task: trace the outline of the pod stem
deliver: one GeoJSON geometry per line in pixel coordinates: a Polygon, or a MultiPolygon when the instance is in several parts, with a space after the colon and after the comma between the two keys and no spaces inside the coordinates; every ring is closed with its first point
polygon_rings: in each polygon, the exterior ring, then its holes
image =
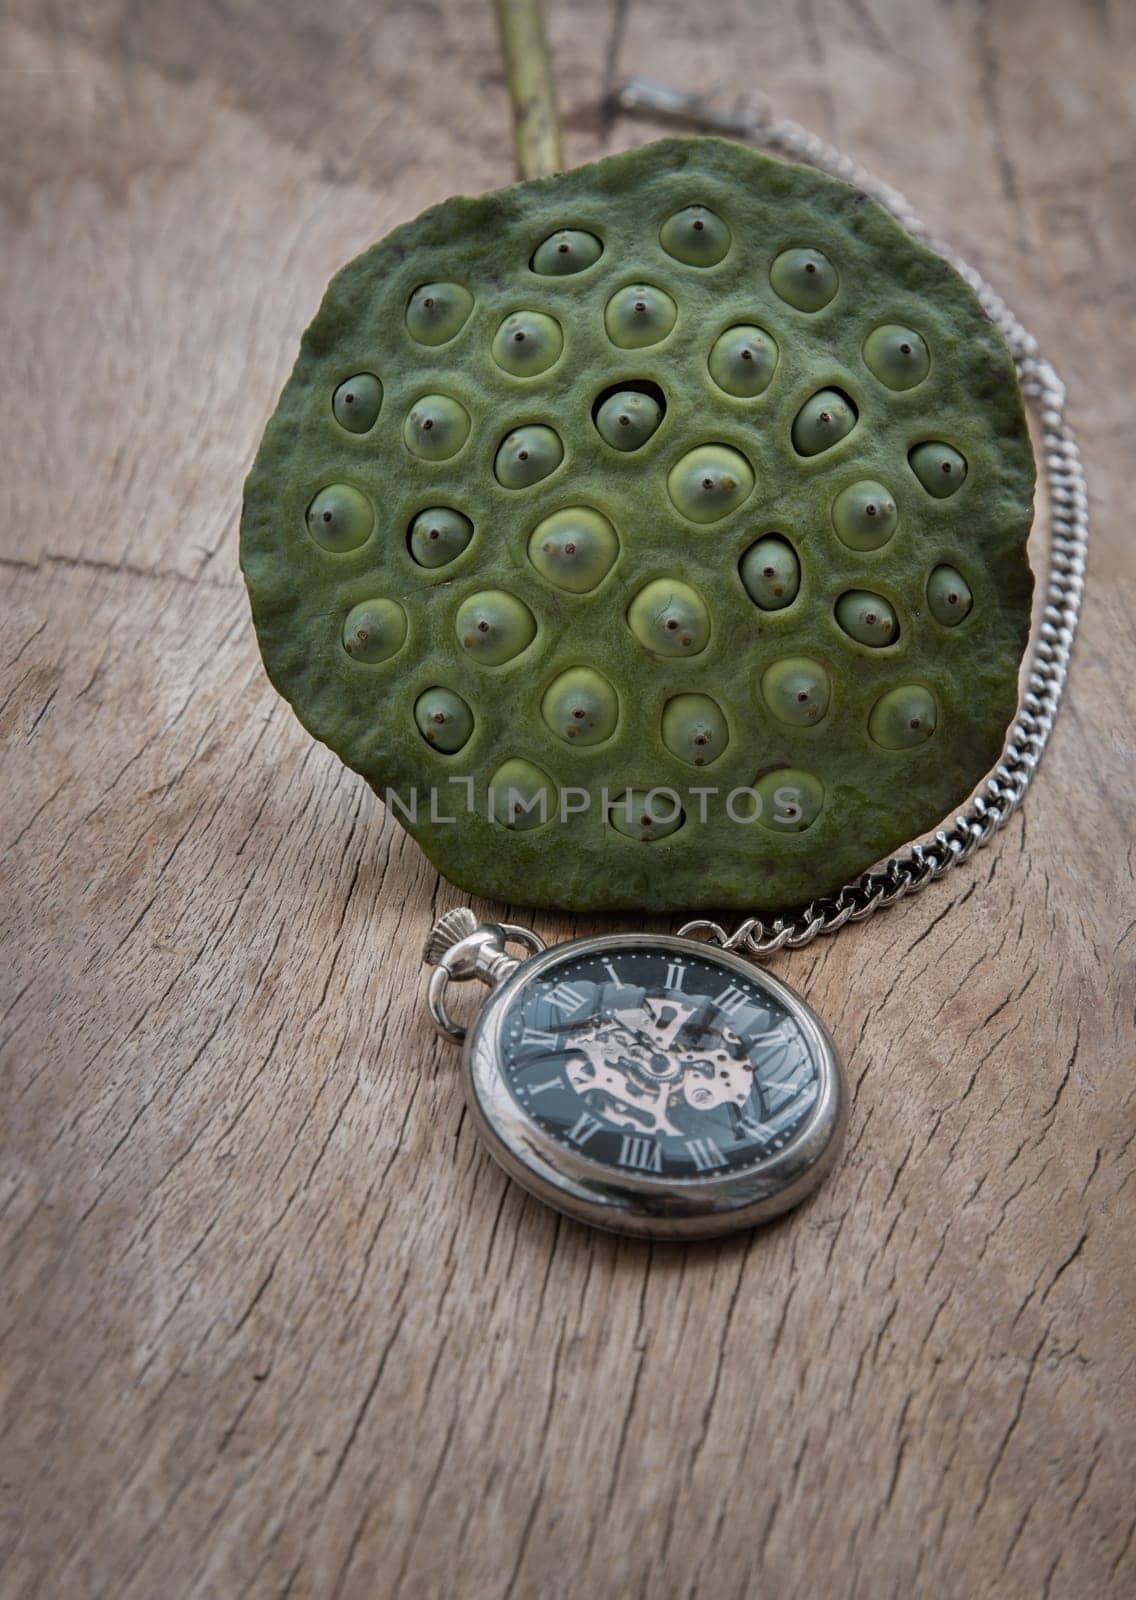
{"type": "Polygon", "coordinates": [[[549,176],[563,170],[560,129],[552,71],[545,33],[541,0],[495,0],[506,78],[513,109],[515,155],[518,177],[525,179],[549,176]]]}

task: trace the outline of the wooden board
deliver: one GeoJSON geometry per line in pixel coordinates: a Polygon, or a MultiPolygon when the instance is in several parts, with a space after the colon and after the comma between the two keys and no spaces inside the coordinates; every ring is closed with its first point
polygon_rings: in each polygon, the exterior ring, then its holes
{"type": "MultiPolygon", "coordinates": [[[[845,1162],[810,1205],[766,1231],[695,1249],[622,1242],[558,1220],[507,1183],[478,1148],[462,1109],[454,1054],[423,1020],[418,948],[434,914],[459,902],[358,781],[309,740],[263,679],[235,563],[240,481],[328,274],[377,235],[455,189],[482,190],[509,176],[509,133],[488,6],[251,0],[243,6],[12,1],[0,26],[4,310],[2,422],[2,1217],[0,1593],[7,1597],[470,1597],[1070,1597],[1127,1596],[1136,1584],[1133,1511],[1132,752],[1135,588],[1130,506],[1132,404],[1134,11],[1108,0],[994,6],[973,0],[804,0],[797,6],[576,1],[551,12],[571,161],[648,139],[652,130],[603,116],[604,89],[629,70],[732,97],[757,87],[902,188],[1004,291],[1065,372],[1090,474],[1095,522],[1091,585],[1069,698],[1034,793],[993,850],[897,911],[775,964],[826,1016],[847,1057],[855,1095],[845,1162]]],[[[535,922],[552,939],[596,925],[545,915],[535,922]]]]}

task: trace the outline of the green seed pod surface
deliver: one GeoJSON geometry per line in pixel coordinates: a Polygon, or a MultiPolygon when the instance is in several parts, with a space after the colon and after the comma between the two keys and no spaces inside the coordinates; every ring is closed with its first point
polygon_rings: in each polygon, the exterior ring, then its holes
{"type": "Polygon", "coordinates": [[[702,525],[717,521],[738,508],[754,489],[754,472],[748,461],[737,451],[727,446],[714,444],[699,447],[687,453],[672,467],[667,479],[668,493],[675,508],[691,521],[702,525]]]}
{"type": "Polygon", "coordinates": [[[474,719],[470,707],[459,695],[444,687],[434,687],[423,692],[415,702],[414,715],[417,728],[427,743],[440,752],[446,754],[456,753],[466,745],[473,731],[474,719]]]}
{"type": "Polygon", "coordinates": [[[677,317],[677,303],[668,293],[653,286],[639,285],[621,289],[608,301],[604,316],[605,327],[611,343],[622,349],[634,349],[652,346],[666,338],[673,328],[677,317]]]}
{"type": "Polygon", "coordinates": [[[872,201],[820,173],[723,139],[677,138],[480,197],[448,200],[391,233],[340,272],[311,323],[245,486],[240,549],[256,631],[271,680],[311,732],[368,781],[445,876],[478,898],[576,911],[697,916],[711,906],[769,917],[828,894],[954,813],[1001,756],[1030,627],[1033,456],[1012,358],[969,286],[872,201]],[[487,794],[492,777],[511,761],[525,762],[530,788],[571,802],[544,826],[507,826],[491,819],[487,794]],[[654,398],[663,419],[640,449],[614,449],[600,433],[600,410],[616,394],[654,398]],[[827,392],[860,416],[842,443],[812,420],[811,457],[793,446],[798,414],[827,392]],[[747,819],[747,791],[791,788],[798,773],[806,817],[747,819]],[[621,832],[604,801],[631,791],[652,816],[621,832]],[[729,238],[724,255],[705,267],[689,256],[729,238]],[[531,469],[516,459],[518,435],[538,445],[531,469]],[[673,788],[685,821],[663,825],[673,788]],[[365,640],[344,621],[363,602],[365,640]],[[458,295],[426,309],[428,286],[458,295]],[[473,784],[469,807],[446,773],[473,784]]]}
{"type": "Polygon", "coordinates": [[[730,248],[731,234],[728,225],[715,213],[700,205],[692,205],[674,213],[662,226],[659,237],[663,249],[678,261],[686,265],[705,268],[716,265],[724,259],[730,248]]]}
{"type": "Polygon", "coordinates": [[[463,649],[481,665],[496,666],[511,660],[528,647],[536,635],[536,622],[530,609],[515,596],[503,590],[490,590],[471,595],[461,602],[456,614],[456,628],[458,640],[463,649]]]}
{"type": "Polygon", "coordinates": [[[891,646],[898,640],[900,632],[895,610],[887,600],[878,594],[861,590],[855,590],[844,593],[837,602],[835,610],[837,622],[850,637],[863,644],[874,647],[891,646]]]}
{"type": "Polygon", "coordinates": [[[888,490],[878,482],[865,480],[849,486],[838,494],[833,504],[832,513],[833,526],[840,541],[850,549],[861,552],[879,549],[893,536],[898,524],[898,513],[894,499],[888,490]]]}
{"type": "Polygon", "coordinates": [[[364,372],[345,380],[335,389],[332,401],[333,414],[337,422],[349,432],[359,434],[368,432],[374,425],[380,412],[383,392],[381,381],[374,373],[364,372]]]}
{"type": "Polygon", "coordinates": [[[784,835],[802,833],[812,826],[820,815],[824,804],[824,786],[812,773],[799,769],[778,769],[763,776],[753,785],[761,801],[756,822],[772,833],[784,835]]]}
{"type": "Polygon", "coordinates": [[[368,498],[352,486],[334,483],[322,489],[311,502],[307,514],[307,525],[312,538],[324,549],[333,553],[343,553],[356,549],[368,540],[374,525],[374,510],[368,498]]]}
{"type": "Polygon", "coordinates": [[[770,271],[770,282],[775,292],[781,299],[800,311],[811,313],[821,310],[833,300],[839,286],[839,275],[830,260],[820,250],[796,248],[783,252],[774,259],[770,271]]]}
{"type": "Polygon", "coordinates": [[[926,343],[920,335],[912,330],[895,324],[886,324],[872,331],[865,342],[863,349],[865,364],[878,380],[893,391],[904,391],[916,386],[924,380],[930,369],[930,357],[926,343]]]}
{"type": "Polygon", "coordinates": [[[701,694],[687,693],[672,697],[664,706],[661,727],[662,739],[668,750],[689,765],[696,767],[708,766],[724,753],[729,742],[728,726],[724,714],[712,698],[701,694]]]}
{"type": "Polygon", "coordinates": [[[546,314],[530,311],[519,311],[505,318],[493,340],[492,349],[493,358],[499,367],[517,377],[529,378],[541,375],[557,362],[563,350],[563,333],[558,320],[546,314]]]}
{"type": "Polygon", "coordinates": [[[495,823],[510,829],[525,831],[556,822],[558,795],[557,787],[547,773],[526,759],[513,758],[503,763],[494,773],[490,782],[490,798],[491,814],[495,823]]]}
{"type": "Polygon", "coordinates": [[[928,493],[937,499],[950,497],[961,487],[967,475],[967,463],[963,455],[943,442],[926,442],[914,448],[909,455],[909,462],[914,473],[928,493]]]}
{"type": "Polygon", "coordinates": [[[791,545],[780,535],[772,534],[764,537],[751,546],[742,556],[739,569],[743,585],[750,598],[763,611],[777,611],[791,604],[799,592],[801,577],[800,562],[791,545]]]}
{"type": "Polygon", "coordinates": [[[593,745],[608,739],[615,730],[618,719],[618,698],[614,689],[607,679],[590,667],[576,667],[564,672],[550,684],[542,699],[541,709],[544,720],[550,729],[567,743],[578,745],[593,745]]]}
{"type": "Polygon", "coordinates": [[[930,575],[927,587],[928,608],[936,621],[947,627],[955,626],[964,620],[971,610],[973,602],[973,595],[967,583],[956,569],[944,564],[935,568],[930,575]]]}
{"type": "Polygon", "coordinates": [[[646,843],[667,837],[677,831],[686,819],[680,805],[676,808],[672,793],[630,789],[613,798],[609,808],[608,821],[617,831],[629,838],[646,843]]]}
{"type": "Polygon", "coordinates": [[[344,621],[342,639],[344,650],[357,661],[374,664],[388,659],[400,650],[407,637],[407,616],[401,605],[387,597],[362,602],[351,609],[344,621]]]}
{"type": "Polygon", "coordinates": [[[614,448],[624,452],[635,451],[648,441],[658,429],[663,413],[660,404],[650,395],[634,391],[620,391],[603,402],[596,416],[596,427],[602,438],[614,448]]]}
{"type": "Polygon", "coordinates": [[[610,570],[619,552],[619,541],[614,529],[605,517],[587,507],[576,507],[557,512],[540,522],[533,531],[528,544],[529,559],[540,576],[557,588],[577,595],[595,589],[610,570]]]}
{"type": "Polygon", "coordinates": [[[763,393],[771,381],[778,362],[778,347],[771,335],[754,324],[733,326],[720,335],[712,347],[708,361],[708,368],[713,381],[726,393],[737,398],[751,398],[763,393]]]}
{"type": "Polygon", "coordinates": [[[873,707],[869,719],[869,734],[876,744],[888,750],[907,750],[923,744],[935,733],[937,722],[937,708],[934,698],[926,687],[910,684],[897,687],[884,694],[873,707]]]}
{"type": "Polygon", "coordinates": [[[602,242],[592,234],[576,230],[560,230],[544,240],[535,251],[531,261],[532,270],[540,275],[551,276],[573,275],[586,269],[598,261],[603,252],[602,242]]]}
{"type": "Polygon", "coordinates": [[[467,439],[470,428],[470,417],[462,405],[451,397],[439,394],[429,394],[417,401],[408,414],[404,424],[403,435],[405,445],[412,454],[424,460],[435,462],[448,459],[457,454],[467,439]]]}
{"type": "Polygon", "coordinates": [[[548,477],[563,462],[564,452],[562,443],[556,432],[548,426],[532,424],[515,429],[500,443],[494,463],[494,474],[503,487],[515,490],[530,487],[548,477]]]}
{"type": "Polygon", "coordinates": [[[710,617],[704,600],[694,589],[680,580],[658,579],[646,585],[633,599],[627,613],[628,624],[636,639],[651,653],[667,657],[692,657],[705,648],[710,636],[710,617]]]}
{"type": "Polygon", "coordinates": [[[830,684],[828,674],[820,663],[805,657],[786,657],[770,665],[763,674],[761,684],[763,698],[770,711],[782,723],[801,726],[812,726],[824,718],[828,710],[830,697],[830,684]]]}
{"type": "Polygon", "coordinates": [[[456,283],[439,282],[424,284],[415,289],[411,296],[406,309],[406,325],[412,339],[421,344],[435,346],[447,343],[457,335],[466,323],[473,308],[474,300],[469,290],[456,283]]]}
{"type": "Polygon", "coordinates": [[[431,569],[447,565],[458,557],[468,546],[473,536],[473,524],[468,517],[450,508],[438,507],[424,510],[416,516],[411,526],[409,544],[411,555],[418,565],[431,569]]]}
{"type": "Polygon", "coordinates": [[[850,433],[855,425],[858,417],[857,409],[849,399],[838,391],[827,389],[819,392],[804,404],[793,423],[791,435],[793,446],[800,455],[810,457],[829,449],[850,433]]]}

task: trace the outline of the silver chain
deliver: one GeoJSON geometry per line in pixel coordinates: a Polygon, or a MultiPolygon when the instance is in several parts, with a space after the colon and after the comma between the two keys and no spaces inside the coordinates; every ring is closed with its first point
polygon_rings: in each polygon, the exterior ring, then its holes
{"type": "Polygon", "coordinates": [[[1065,686],[1083,593],[1089,529],[1086,482],[1074,434],[1065,417],[1066,389],[1051,364],[1039,355],[1037,343],[986,280],[948,245],[934,238],[902,193],[872,176],[858,163],[792,120],[772,120],[767,112],[722,116],[701,100],[641,79],[632,79],[615,96],[621,110],[729,133],[812,165],[875,199],[910,233],[947,261],[966,281],[1010,348],[1023,393],[1040,418],[1043,445],[1042,470],[1048,491],[1050,527],[1045,605],[1031,643],[1028,677],[1001,758],[965,810],[948,827],[794,914],[768,920],[750,916],[729,935],[719,924],[701,918],[680,930],[681,934],[705,934],[712,942],[762,958],[784,948],[799,949],[851,922],[859,922],[921,890],[988,844],[1021,804],[1049,740],[1065,686]]]}

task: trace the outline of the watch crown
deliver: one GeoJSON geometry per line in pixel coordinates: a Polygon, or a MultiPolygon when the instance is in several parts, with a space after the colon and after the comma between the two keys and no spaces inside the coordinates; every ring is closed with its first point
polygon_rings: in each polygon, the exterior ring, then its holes
{"type": "Polygon", "coordinates": [[[468,907],[457,907],[444,914],[435,924],[428,935],[422,957],[427,964],[436,965],[450,948],[470,936],[479,926],[477,918],[468,907]]]}

